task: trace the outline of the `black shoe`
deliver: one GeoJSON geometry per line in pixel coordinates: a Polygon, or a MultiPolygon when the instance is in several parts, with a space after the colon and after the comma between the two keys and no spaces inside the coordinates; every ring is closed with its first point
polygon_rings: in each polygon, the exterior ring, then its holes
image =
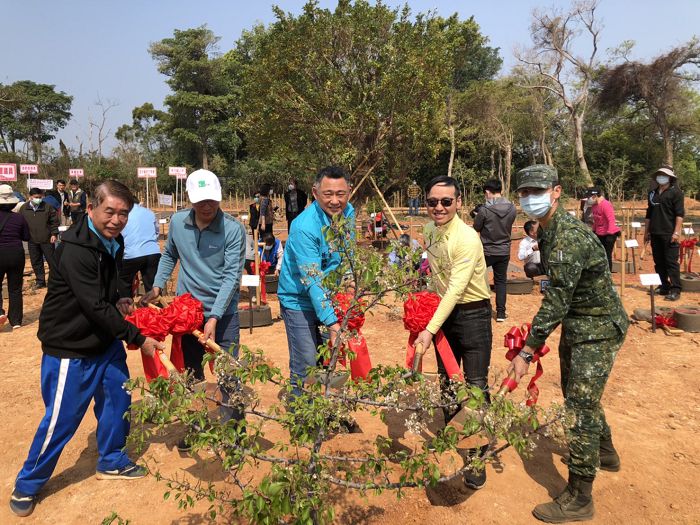
{"type": "MultiPolygon", "coordinates": [[[[654,291],[655,295],[659,295],[664,296],[668,295],[670,293],[670,289],[669,288],[665,288],[661,286],[658,286],[654,291]]],[[[650,292],[647,293],[650,295],[650,292]]]]}
{"type": "Polygon", "coordinates": [[[464,474],[464,482],[467,487],[473,490],[478,490],[484,487],[486,480],[486,476],[485,469],[479,470],[481,471],[467,470],[464,474]]]}
{"type": "Polygon", "coordinates": [[[45,288],[47,287],[46,283],[38,283],[35,285],[35,289],[40,289],[45,288]]]}
{"type": "Polygon", "coordinates": [[[105,471],[98,470],[95,477],[99,480],[131,480],[143,478],[147,475],[148,471],[143,467],[132,463],[130,463],[120,469],[105,471]]]}
{"type": "Polygon", "coordinates": [[[669,292],[664,299],[664,300],[669,301],[676,301],[680,299],[680,292],[674,290],[669,292]]]}
{"type": "Polygon", "coordinates": [[[35,508],[37,496],[35,495],[26,495],[19,492],[15,489],[12,493],[10,501],[10,510],[16,515],[20,517],[25,517],[30,515],[35,508]]]}

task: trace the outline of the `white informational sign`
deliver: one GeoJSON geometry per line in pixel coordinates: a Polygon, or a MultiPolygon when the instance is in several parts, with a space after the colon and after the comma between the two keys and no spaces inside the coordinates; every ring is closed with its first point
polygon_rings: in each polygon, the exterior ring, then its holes
{"type": "Polygon", "coordinates": [[[153,167],[137,167],[137,178],[144,178],[148,179],[157,177],[157,168],[153,167]]]}
{"type": "Polygon", "coordinates": [[[69,228],[69,226],[59,226],[58,228],[59,232],[64,232],[68,230],[69,228]]]}
{"type": "Polygon", "coordinates": [[[625,246],[628,248],[635,248],[639,247],[639,244],[637,240],[635,239],[628,239],[630,240],[625,240],[625,246]]]}
{"type": "Polygon", "coordinates": [[[158,194],[158,203],[161,205],[168,206],[172,206],[173,202],[173,196],[171,195],[162,194],[158,194]]]}
{"type": "Polygon", "coordinates": [[[37,179],[27,178],[27,185],[28,189],[34,188],[38,188],[44,190],[48,190],[53,189],[53,180],[49,179],[48,180],[44,179],[37,179]]]}
{"type": "Polygon", "coordinates": [[[685,235],[692,235],[695,233],[692,227],[687,227],[689,228],[683,228],[683,231],[685,235]]]}
{"type": "Polygon", "coordinates": [[[84,170],[81,168],[73,168],[69,169],[69,176],[72,178],[79,178],[84,177],[84,170]]]}
{"type": "Polygon", "coordinates": [[[187,171],[185,167],[169,167],[169,175],[171,176],[175,176],[180,179],[186,178],[187,176],[187,171]]]}
{"type": "Polygon", "coordinates": [[[382,234],[383,232],[383,228],[380,226],[374,228],[375,234],[382,234]]]}
{"type": "Polygon", "coordinates": [[[640,281],[643,286],[660,286],[661,282],[660,278],[658,274],[639,274],[640,281]]]}
{"type": "Polygon", "coordinates": [[[164,218],[162,218],[158,220],[159,224],[166,224],[168,223],[168,219],[164,218]]]}
{"type": "Polygon", "coordinates": [[[577,212],[575,211],[571,211],[567,212],[572,216],[575,217],[577,216],[577,212]]]}
{"type": "Polygon", "coordinates": [[[631,227],[634,228],[641,228],[642,226],[641,222],[631,222],[631,227]]]}
{"type": "Polygon", "coordinates": [[[256,287],[260,286],[260,275],[251,275],[243,274],[241,280],[241,286],[256,287]]]}
{"type": "Polygon", "coordinates": [[[248,221],[249,219],[249,215],[247,214],[241,214],[240,219],[241,217],[241,221],[248,221]]]}
{"type": "Polygon", "coordinates": [[[38,165],[24,164],[20,164],[20,173],[23,174],[38,174],[39,170],[38,165]]]}
{"type": "Polygon", "coordinates": [[[4,163],[0,165],[0,181],[16,181],[17,179],[16,165],[11,163],[4,163]]]}

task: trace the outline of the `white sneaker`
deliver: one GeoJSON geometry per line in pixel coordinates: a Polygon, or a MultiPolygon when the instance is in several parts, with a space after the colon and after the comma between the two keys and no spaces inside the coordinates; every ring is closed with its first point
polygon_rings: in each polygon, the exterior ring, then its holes
{"type": "Polygon", "coordinates": [[[16,325],[11,328],[15,329],[18,329],[22,326],[20,325],[16,325]]]}

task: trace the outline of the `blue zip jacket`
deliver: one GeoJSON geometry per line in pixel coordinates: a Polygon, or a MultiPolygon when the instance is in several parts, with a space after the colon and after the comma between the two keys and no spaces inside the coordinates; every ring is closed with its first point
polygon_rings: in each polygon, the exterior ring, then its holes
{"type": "Polygon", "coordinates": [[[209,226],[200,231],[194,221],[194,210],[188,209],[175,213],[171,218],[168,240],[160,260],[154,286],[162,289],[172,273],[178,260],[181,261],[178,276],[176,295],[190,293],[203,304],[205,318],[221,319],[223,315],[237,313],[241,277],[245,259],[245,227],[229,215],[219,210],[216,217],[209,226]]]}
{"type": "Polygon", "coordinates": [[[129,215],[128,222],[122,233],[124,240],[125,249],[124,254],[124,259],[127,260],[149,255],[160,254],[160,247],[158,243],[158,237],[159,231],[157,219],[155,215],[150,209],[143,207],[135,203],[129,215]]]}
{"type": "MultiPolygon", "coordinates": [[[[338,321],[329,300],[329,292],[322,285],[322,278],[340,265],[340,255],[336,252],[331,253],[323,233],[323,227],[330,225],[331,219],[320,207],[317,202],[314,202],[293,220],[286,245],[278,285],[278,298],[282,306],[291,310],[304,311],[314,311],[318,320],[328,327],[338,321]],[[310,268],[322,271],[323,275],[309,276],[310,268]]],[[[342,214],[350,221],[351,229],[354,235],[355,211],[349,202],[342,214]]]]}

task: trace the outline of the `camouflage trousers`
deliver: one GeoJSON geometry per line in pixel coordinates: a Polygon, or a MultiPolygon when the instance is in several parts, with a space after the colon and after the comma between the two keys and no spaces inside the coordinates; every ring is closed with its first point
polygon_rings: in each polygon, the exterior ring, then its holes
{"type": "Polygon", "coordinates": [[[565,407],[573,417],[573,424],[567,431],[570,452],[569,471],[580,476],[594,478],[600,465],[599,454],[600,440],[611,440],[611,433],[601,403],[601,398],[617,353],[624,340],[624,333],[617,338],[582,342],[571,344],[566,341],[566,335],[562,334],[559,351],[562,391],[565,399],[565,407]]]}

